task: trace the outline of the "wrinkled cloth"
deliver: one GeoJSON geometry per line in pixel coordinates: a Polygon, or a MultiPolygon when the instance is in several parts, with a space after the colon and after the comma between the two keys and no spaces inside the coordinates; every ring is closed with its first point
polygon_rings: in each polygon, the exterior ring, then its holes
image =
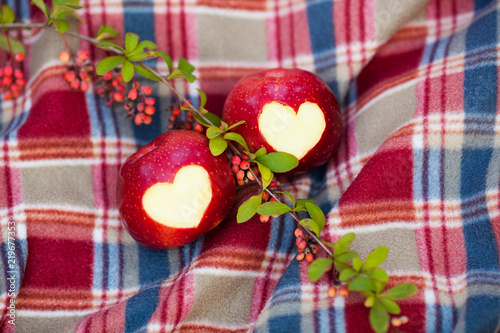
{"type": "MultiPolygon", "coordinates": [[[[299,67],[313,72],[327,82],[339,100],[345,125],[342,144],[330,162],[304,175],[281,179],[284,188],[298,197],[315,199],[328,218],[322,237],[330,242],[351,231],[357,235],[352,247],[364,257],[375,247],[385,245],[391,250],[383,267],[390,275],[389,287],[397,283],[415,283],[419,289],[414,296],[401,302],[402,312],[410,321],[398,329],[403,332],[496,332],[500,326],[500,199],[499,22],[499,5],[495,0],[439,0],[193,1],[100,1],[82,0],[79,12],[84,21],[70,29],[94,37],[102,23],[111,25],[121,33],[134,32],[156,44],[176,61],[183,56],[195,65],[198,79],[192,86],[178,81],[177,89],[198,104],[197,87],[208,95],[207,109],[220,115],[226,95],[239,78],[251,72],[277,67],[299,67]]],[[[123,106],[106,107],[93,84],[87,93],[72,90],[62,76],[68,67],[57,59],[65,44],[57,33],[35,30],[18,35],[28,47],[23,69],[29,80],[24,97],[1,103],[0,202],[2,249],[0,297],[2,332],[238,332],[370,332],[368,313],[359,294],[330,298],[326,294],[333,281],[327,276],[312,284],[307,276],[308,263],[295,261],[294,222],[288,215],[263,224],[257,218],[237,225],[235,208],[217,228],[184,247],[162,251],[150,250],[135,243],[119,221],[115,190],[120,164],[137,149],[165,131],[170,114],[163,110],[176,100],[167,88],[151,83],[158,108],[151,125],[136,126],[126,118],[123,106]],[[15,326],[10,325],[12,304],[15,299],[15,326]]],[[[26,0],[5,2],[14,8],[19,19],[41,22],[41,13],[26,0]]],[[[89,48],[92,61],[104,57],[104,52],[68,36],[72,48],[89,48]]],[[[239,190],[236,205],[257,192],[252,186],[239,190]]],[[[164,73],[168,68],[161,60],[148,63],[164,73]]]]}

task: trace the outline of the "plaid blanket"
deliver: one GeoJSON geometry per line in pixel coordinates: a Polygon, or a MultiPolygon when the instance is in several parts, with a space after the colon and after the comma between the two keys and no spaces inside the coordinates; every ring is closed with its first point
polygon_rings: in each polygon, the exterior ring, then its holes
{"type": "MultiPolygon", "coordinates": [[[[177,84],[184,94],[196,101],[198,87],[208,94],[207,109],[220,114],[225,97],[240,76],[271,67],[298,67],[313,71],[328,83],[340,101],[345,125],[343,144],[329,163],[304,175],[282,180],[284,188],[299,197],[316,199],[328,218],[323,234],[331,242],[348,232],[357,233],[352,247],[363,256],[377,246],[386,244],[391,250],[384,266],[395,283],[415,283],[419,293],[402,302],[402,311],[410,320],[398,330],[406,332],[497,332],[500,328],[500,184],[499,37],[500,25],[499,4],[492,0],[371,0],[259,1],[81,0],[81,16],[86,20],[73,29],[92,36],[104,22],[115,27],[121,34],[130,31],[155,42],[175,59],[183,56],[195,65],[199,80],[193,85],[177,84]]],[[[284,216],[264,225],[255,218],[238,226],[234,210],[221,225],[203,237],[181,248],[154,252],[135,243],[120,224],[115,198],[115,185],[120,164],[138,148],[166,130],[169,113],[157,112],[151,125],[134,126],[121,107],[106,107],[93,88],[84,93],[71,90],[61,75],[68,68],[56,59],[64,46],[59,34],[35,30],[17,35],[27,44],[27,57],[22,67],[29,79],[25,96],[16,100],[1,103],[0,218],[2,230],[0,300],[2,332],[299,332],[369,332],[368,312],[358,295],[329,298],[326,291],[331,284],[326,278],[310,283],[305,262],[297,262],[293,219],[284,216]]],[[[19,19],[41,22],[41,13],[26,0],[7,0],[19,19]]],[[[152,85],[162,111],[175,99],[163,86],[152,85]]],[[[73,48],[89,48],[93,60],[104,55],[87,44],[68,38],[73,48]]],[[[249,188],[238,193],[237,204],[253,193],[249,188]]],[[[166,71],[165,64],[151,62],[159,71],[166,71]]]]}

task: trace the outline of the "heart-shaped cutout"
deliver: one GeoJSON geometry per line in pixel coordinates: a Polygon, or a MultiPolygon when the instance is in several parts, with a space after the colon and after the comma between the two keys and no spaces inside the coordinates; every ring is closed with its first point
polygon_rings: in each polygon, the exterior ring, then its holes
{"type": "Polygon", "coordinates": [[[208,173],[203,167],[196,165],[189,165],[181,168],[175,176],[173,183],[157,183],[148,188],[143,196],[142,201],[143,206],[147,214],[153,219],[158,222],[174,228],[192,228],[198,226],[212,198],[212,190],[210,178],[208,173]]]}
{"type": "Polygon", "coordinates": [[[259,130],[265,139],[276,151],[285,152],[293,155],[299,160],[307,154],[319,141],[325,129],[326,125],[324,114],[317,104],[309,102],[301,104],[297,113],[290,107],[277,102],[270,102],[264,106],[258,120],[259,130]]]}

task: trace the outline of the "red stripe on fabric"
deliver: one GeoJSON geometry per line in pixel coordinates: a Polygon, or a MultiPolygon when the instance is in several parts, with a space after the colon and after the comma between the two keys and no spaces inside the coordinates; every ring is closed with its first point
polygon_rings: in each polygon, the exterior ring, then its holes
{"type": "MultiPolygon", "coordinates": [[[[449,240],[448,239],[448,233],[446,229],[445,200],[445,182],[444,177],[445,171],[444,162],[444,153],[446,129],[446,120],[445,120],[447,108],[446,102],[447,100],[447,94],[446,83],[447,75],[446,71],[447,67],[447,57],[451,41],[450,37],[446,44],[443,59],[443,66],[441,88],[442,92],[441,95],[441,134],[440,165],[439,175],[441,208],[441,230],[443,237],[443,242],[444,262],[446,281],[448,288],[448,292],[452,307],[452,323],[451,327],[455,327],[456,320],[455,299],[453,292],[450,271],[450,261],[448,247],[449,240]]],[[[456,12],[455,1],[451,1],[452,13],[452,28],[451,35],[455,35],[456,25],[456,12]]]]}
{"type": "Polygon", "coordinates": [[[276,40],[277,55],[278,67],[282,67],[282,52],[281,41],[282,43],[281,36],[281,28],[279,10],[279,0],[275,0],[275,6],[274,10],[275,12],[276,40]]]}
{"type": "Polygon", "coordinates": [[[289,23],[290,42],[289,40],[290,46],[290,50],[291,54],[290,55],[292,62],[292,67],[296,67],[296,59],[295,40],[295,36],[294,31],[295,33],[294,22],[294,12],[292,0],[288,0],[288,5],[290,10],[289,19],[289,23]]]}
{"type": "Polygon", "coordinates": [[[181,30],[181,43],[182,41],[181,48],[181,55],[187,59],[187,53],[188,55],[187,48],[187,32],[186,21],[185,4],[185,0],[181,0],[180,3],[180,10],[181,30]]]}
{"type": "Polygon", "coordinates": [[[436,20],[437,24],[435,36],[436,40],[432,46],[427,66],[424,88],[423,123],[423,150],[422,167],[423,209],[424,225],[423,229],[427,258],[429,265],[429,272],[430,274],[436,301],[434,305],[436,313],[436,318],[434,322],[436,326],[435,328],[436,332],[441,330],[441,312],[437,304],[440,304],[440,297],[437,286],[437,281],[435,276],[434,259],[432,255],[432,247],[428,196],[427,190],[428,184],[429,150],[428,133],[428,116],[430,111],[431,76],[430,78],[431,69],[437,49],[437,40],[439,40],[441,33],[440,10],[437,0],[429,4],[429,12],[431,12],[433,8],[435,8],[436,20]]]}
{"type": "Polygon", "coordinates": [[[172,38],[171,10],[171,0],[167,0],[166,9],[166,22],[167,42],[167,46],[166,44],[167,49],[166,52],[171,55],[174,56],[173,51],[173,45],[172,41],[173,37],[172,38]]]}

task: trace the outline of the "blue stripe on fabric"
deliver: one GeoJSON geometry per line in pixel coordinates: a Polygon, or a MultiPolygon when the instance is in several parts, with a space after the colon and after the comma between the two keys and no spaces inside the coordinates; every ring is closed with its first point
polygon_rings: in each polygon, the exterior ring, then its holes
{"type": "MultiPolygon", "coordinates": [[[[428,167],[428,178],[427,182],[428,186],[427,197],[428,200],[438,200],[441,198],[440,187],[440,168],[436,167],[428,167]]],[[[429,154],[428,155],[429,160],[428,163],[429,166],[440,166],[440,155],[441,151],[437,149],[428,149],[429,154]]]]}
{"type": "Polygon", "coordinates": [[[319,0],[317,1],[311,1],[307,2],[307,13],[309,32],[312,52],[314,57],[315,67],[316,72],[323,78],[324,78],[336,96],[339,96],[339,91],[335,75],[336,62],[335,51],[335,40],[333,18],[333,1],[327,0],[319,0]],[[329,73],[321,73],[329,69],[329,73]]]}
{"type": "Polygon", "coordinates": [[[106,290],[119,290],[119,272],[120,274],[119,265],[120,265],[118,244],[107,243],[108,251],[108,269],[107,286],[106,290]]]}
{"type": "Polygon", "coordinates": [[[285,214],[277,219],[273,219],[272,223],[270,239],[268,247],[269,251],[273,252],[277,251],[281,253],[288,253],[290,248],[290,244],[295,242],[293,232],[296,227],[296,225],[293,219],[289,214],[285,214]]]}
{"type": "Polygon", "coordinates": [[[343,303],[341,304],[343,305],[335,304],[334,308],[335,332],[336,333],[345,333],[346,331],[345,309],[345,304],[343,298],[342,300],[338,300],[343,303]]]}
{"type": "MultiPolygon", "coordinates": [[[[467,202],[469,198],[480,197],[479,202],[473,203],[478,211],[487,211],[485,196],[486,190],[486,179],[492,159],[492,150],[494,139],[494,134],[488,135],[483,132],[481,139],[481,147],[476,147],[468,144],[477,133],[478,127],[487,129],[494,123],[497,107],[497,71],[496,58],[489,60],[482,60],[479,67],[477,57],[474,53],[489,52],[497,47],[497,12],[495,11],[475,20],[468,29],[465,43],[466,51],[464,79],[464,100],[465,122],[464,148],[462,152],[461,173],[461,185],[460,192],[462,204],[462,217],[464,221],[463,231],[466,249],[469,290],[478,289],[475,294],[480,294],[467,299],[465,316],[466,332],[494,332],[498,321],[497,314],[500,313],[500,299],[493,295],[481,295],[480,292],[488,293],[485,283],[471,284],[469,276],[480,270],[497,273],[499,268],[498,255],[498,250],[489,215],[485,214],[463,214],[467,209],[467,202]],[[482,125],[474,124],[478,116],[485,119],[482,125]]],[[[475,4],[476,10],[485,7],[489,2],[476,0],[475,4]]]]}
{"type": "Polygon", "coordinates": [[[451,333],[453,329],[453,313],[454,309],[452,307],[445,305],[441,305],[440,308],[442,322],[441,323],[441,332],[444,333],[451,333]]]}
{"type": "Polygon", "coordinates": [[[103,287],[102,285],[103,277],[103,264],[102,260],[103,256],[102,257],[103,249],[103,243],[101,242],[94,242],[94,251],[93,284],[93,289],[99,291],[101,291],[103,287]]]}
{"type": "Polygon", "coordinates": [[[170,273],[170,264],[168,256],[168,250],[155,250],[149,249],[141,245],[138,245],[139,271],[139,278],[140,286],[143,287],[162,280],[168,277],[170,273]]]}
{"type": "MultiPolygon", "coordinates": [[[[124,28],[126,32],[132,32],[138,34],[142,40],[150,40],[155,42],[155,31],[154,26],[155,22],[153,0],[143,0],[140,5],[133,5],[137,2],[128,0],[129,1],[124,1],[124,28]]],[[[134,135],[139,146],[143,146],[151,141],[163,132],[160,119],[160,110],[157,110],[153,116],[153,120],[151,124],[147,125],[133,126],[134,135]]],[[[138,82],[150,85],[153,89],[153,96],[158,101],[157,84],[153,84],[153,81],[149,80],[141,80],[138,82]]],[[[155,69],[155,61],[148,61],[147,64],[155,69]]]]}
{"type": "Polygon", "coordinates": [[[155,286],[142,290],[127,301],[125,312],[125,333],[129,333],[141,331],[142,332],[141,328],[145,328],[151,316],[154,312],[156,310],[159,297],[159,285],[155,285],[155,286]]]}
{"type": "Polygon", "coordinates": [[[89,114],[89,118],[91,130],[91,138],[96,139],[101,139],[101,126],[99,121],[98,110],[98,106],[100,110],[102,110],[109,107],[104,105],[104,100],[94,95],[94,86],[91,90],[90,88],[85,94],[86,101],[87,105],[87,109],[89,114]],[[95,104],[98,103],[99,105],[95,104]]]}

